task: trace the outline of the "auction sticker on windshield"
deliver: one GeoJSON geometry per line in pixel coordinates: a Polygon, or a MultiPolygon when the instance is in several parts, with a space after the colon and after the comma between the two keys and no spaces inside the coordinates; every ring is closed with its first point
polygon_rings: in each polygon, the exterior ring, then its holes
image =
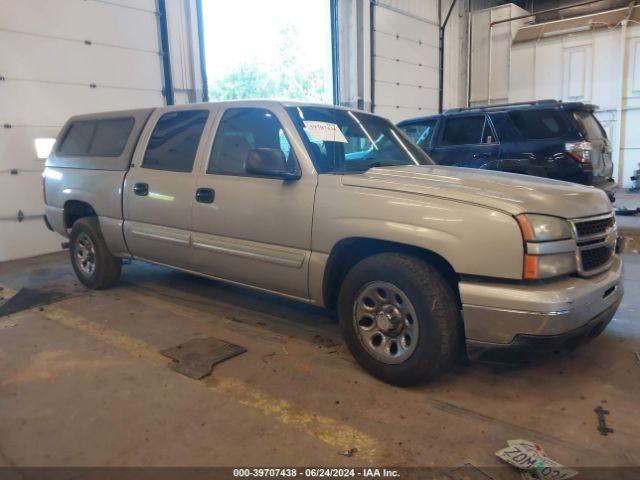
{"type": "Polygon", "coordinates": [[[323,141],[347,143],[347,140],[342,132],[336,124],[327,122],[317,121],[304,121],[305,130],[309,135],[313,141],[323,141]]]}

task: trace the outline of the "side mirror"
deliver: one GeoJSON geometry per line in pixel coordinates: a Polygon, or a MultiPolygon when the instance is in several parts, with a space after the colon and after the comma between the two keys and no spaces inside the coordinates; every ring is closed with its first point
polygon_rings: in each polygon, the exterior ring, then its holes
{"type": "Polygon", "coordinates": [[[289,169],[283,151],[275,148],[256,148],[249,151],[245,160],[245,172],[249,174],[286,180],[298,180],[301,176],[299,171],[289,169]]]}

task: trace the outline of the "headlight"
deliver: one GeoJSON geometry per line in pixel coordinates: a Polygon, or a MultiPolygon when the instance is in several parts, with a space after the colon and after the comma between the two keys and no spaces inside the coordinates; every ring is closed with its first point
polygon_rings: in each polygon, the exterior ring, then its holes
{"type": "Polygon", "coordinates": [[[569,222],[561,218],[543,215],[533,214],[523,214],[516,217],[522,231],[524,241],[541,242],[568,239],[572,238],[572,231],[569,222]]]}
{"type": "Polygon", "coordinates": [[[549,278],[570,274],[576,272],[576,264],[575,255],[572,251],[567,253],[544,255],[535,255],[525,254],[524,259],[524,267],[523,278],[533,280],[549,278]]]}
{"type": "Polygon", "coordinates": [[[550,278],[570,274],[576,272],[575,244],[570,223],[562,218],[535,214],[524,214],[516,217],[521,229],[525,245],[525,253],[523,261],[523,278],[531,280],[550,278]]]}

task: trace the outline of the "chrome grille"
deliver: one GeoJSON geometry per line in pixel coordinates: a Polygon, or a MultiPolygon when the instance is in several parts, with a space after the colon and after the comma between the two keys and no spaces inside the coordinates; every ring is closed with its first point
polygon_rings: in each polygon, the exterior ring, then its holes
{"type": "Polygon", "coordinates": [[[612,254],[613,248],[608,246],[601,246],[596,248],[582,251],[581,254],[582,269],[586,271],[594,269],[606,264],[610,259],[612,254]]]}
{"type": "Polygon", "coordinates": [[[617,232],[614,214],[613,213],[596,217],[571,220],[578,249],[577,254],[578,273],[584,276],[593,275],[607,269],[611,264],[616,244],[617,232]]]}
{"type": "Polygon", "coordinates": [[[598,220],[584,221],[575,223],[577,233],[579,237],[585,237],[599,234],[606,233],[607,229],[611,227],[615,223],[612,215],[611,217],[598,220]]]}

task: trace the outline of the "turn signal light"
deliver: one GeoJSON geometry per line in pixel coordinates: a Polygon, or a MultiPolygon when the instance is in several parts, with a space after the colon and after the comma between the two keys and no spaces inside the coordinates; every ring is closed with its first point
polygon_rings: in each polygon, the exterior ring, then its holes
{"type": "Polygon", "coordinates": [[[540,279],[539,270],[539,256],[526,254],[524,256],[524,268],[523,275],[524,279],[531,280],[540,279]]]}
{"type": "Polygon", "coordinates": [[[534,233],[533,228],[527,217],[524,215],[519,215],[515,217],[521,229],[524,241],[534,241],[534,233]]]}

